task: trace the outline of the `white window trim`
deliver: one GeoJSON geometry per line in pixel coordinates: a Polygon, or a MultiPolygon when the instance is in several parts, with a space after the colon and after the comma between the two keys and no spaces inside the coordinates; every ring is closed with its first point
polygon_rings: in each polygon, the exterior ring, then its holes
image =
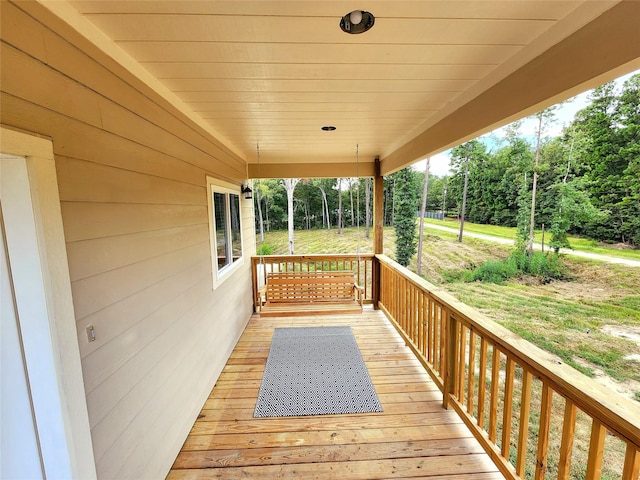
{"type": "MultiPolygon", "coordinates": [[[[240,186],[217,179],[213,177],[206,176],[207,186],[208,213],[212,275],[213,289],[216,289],[244,264],[245,257],[242,218],[242,205],[243,199],[240,186]],[[216,236],[215,215],[213,201],[213,193],[220,193],[233,194],[239,196],[240,216],[240,231],[241,257],[233,263],[218,270],[216,236]]],[[[229,200],[227,203],[227,212],[228,232],[231,232],[230,219],[229,200]]]]}

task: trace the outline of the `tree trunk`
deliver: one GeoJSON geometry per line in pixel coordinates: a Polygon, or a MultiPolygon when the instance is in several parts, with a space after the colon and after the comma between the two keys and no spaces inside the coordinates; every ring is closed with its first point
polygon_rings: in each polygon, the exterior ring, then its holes
{"type": "Polygon", "coordinates": [[[328,231],[331,228],[330,221],[327,196],[325,191],[323,187],[319,186],[318,187],[321,191],[322,197],[323,219],[323,224],[324,226],[325,211],[326,213],[326,224],[328,231]]]}
{"type": "Polygon", "coordinates": [[[310,210],[309,199],[307,198],[304,203],[305,211],[305,218],[306,230],[310,230],[310,210]]]}
{"type": "Polygon", "coordinates": [[[538,125],[535,155],[533,177],[531,209],[529,231],[528,249],[531,256],[533,252],[535,217],[537,182],[537,169],[539,161],[541,135],[543,116],[542,111],[538,115],[538,125]]]}
{"type": "Polygon", "coordinates": [[[420,217],[419,235],[417,257],[417,269],[416,274],[421,275],[422,254],[423,246],[423,242],[424,222],[427,199],[429,178],[430,158],[426,158],[425,176],[422,199],[420,217]]]}
{"type": "Polygon", "coordinates": [[[259,184],[254,184],[254,189],[256,192],[256,200],[258,205],[259,223],[259,227],[260,233],[261,243],[264,243],[264,228],[263,215],[261,201],[260,187],[259,184]]]}
{"type": "Polygon", "coordinates": [[[351,213],[351,226],[354,227],[355,225],[355,213],[354,209],[353,190],[353,184],[351,179],[349,182],[350,199],[351,213]]]}
{"type": "Polygon", "coordinates": [[[371,179],[366,177],[365,182],[365,202],[366,210],[365,214],[366,230],[366,239],[370,238],[370,224],[371,220],[370,207],[371,194],[370,190],[371,186],[371,179]]]}
{"type": "Polygon", "coordinates": [[[293,255],[295,251],[294,246],[294,226],[293,203],[293,194],[296,186],[300,179],[282,179],[286,190],[287,195],[288,215],[288,250],[290,255],[293,255]]]}
{"type": "Polygon", "coordinates": [[[342,201],[341,180],[342,179],[338,178],[338,234],[342,234],[342,201]]]}
{"type": "Polygon", "coordinates": [[[446,213],[445,214],[446,208],[446,202],[447,188],[446,183],[443,190],[443,194],[442,213],[442,220],[445,221],[446,213]]]}
{"type": "Polygon", "coordinates": [[[394,177],[392,184],[392,188],[391,195],[392,196],[391,203],[392,203],[391,208],[391,214],[390,225],[394,227],[395,209],[395,202],[396,198],[395,191],[396,181],[394,177]]]}
{"type": "Polygon", "coordinates": [[[467,192],[468,181],[469,163],[469,159],[468,156],[465,160],[465,172],[463,192],[463,197],[461,210],[460,221],[460,229],[458,238],[458,242],[462,244],[463,231],[464,227],[465,215],[466,204],[467,192]]]}
{"type": "Polygon", "coordinates": [[[269,202],[268,198],[266,199],[265,200],[265,213],[267,229],[267,232],[270,232],[270,228],[269,209],[269,202]]]}

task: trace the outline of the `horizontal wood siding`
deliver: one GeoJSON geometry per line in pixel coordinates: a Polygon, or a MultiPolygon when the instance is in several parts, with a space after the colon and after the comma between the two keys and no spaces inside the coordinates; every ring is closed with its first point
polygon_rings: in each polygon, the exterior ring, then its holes
{"type": "Polygon", "coordinates": [[[251,255],[254,251],[253,202],[242,200],[242,217],[246,259],[242,267],[214,291],[212,287],[211,256],[208,227],[206,174],[240,185],[246,176],[246,164],[134,78],[126,76],[109,58],[99,56],[91,46],[68,41],[24,11],[21,4],[2,2],[1,123],[51,138],[53,142],[84,379],[97,470],[100,478],[159,478],[166,475],[189,430],[227,360],[252,312],[251,255]],[[86,325],[94,326],[96,341],[87,342],[86,325]]]}

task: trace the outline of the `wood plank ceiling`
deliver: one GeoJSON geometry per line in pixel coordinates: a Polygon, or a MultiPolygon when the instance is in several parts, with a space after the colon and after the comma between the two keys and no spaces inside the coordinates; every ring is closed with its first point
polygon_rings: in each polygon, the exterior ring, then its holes
{"type": "MultiPolygon", "coordinates": [[[[270,164],[298,164],[353,163],[357,144],[361,162],[370,164],[376,156],[385,159],[416,137],[615,5],[616,1],[472,1],[160,1],[79,1],[70,1],[72,6],[159,80],[217,132],[219,139],[251,163],[256,164],[256,147],[259,143],[264,173],[270,164]],[[350,36],[339,29],[340,18],[355,8],[370,11],[376,18],[374,27],[366,33],[350,36]],[[338,128],[331,133],[320,130],[326,124],[338,128]]],[[[387,172],[447,145],[413,150],[386,167],[387,172]]]]}

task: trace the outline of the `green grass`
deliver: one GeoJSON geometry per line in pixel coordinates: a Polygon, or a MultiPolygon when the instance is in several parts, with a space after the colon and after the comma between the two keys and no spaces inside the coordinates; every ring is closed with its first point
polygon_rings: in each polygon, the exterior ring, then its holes
{"type": "MultiPolygon", "coordinates": [[[[574,250],[584,252],[607,255],[619,258],[623,258],[635,260],[640,260],[640,249],[622,249],[596,242],[595,240],[572,236],[570,236],[569,241],[574,250]]],[[[465,222],[464,231],[469,232],[493,236],[505,239],[514,239],[516,234],[516,229],[513,227],[506,227],[491,225],[473,224],[475,223],[465,222]]],[[[458,220],[448,220],[444,221],[433,219],[425,219],[425,227],[428,224],[440,225],[456,229],[460,229],[458,220]]],[[[542,232],[538,229],[535,233],[535,241],[540,244],[542,240],[542,232]]],[[[550,239],[550,232],[545,232],[545,247],[547,247],[550,239]]]]}

